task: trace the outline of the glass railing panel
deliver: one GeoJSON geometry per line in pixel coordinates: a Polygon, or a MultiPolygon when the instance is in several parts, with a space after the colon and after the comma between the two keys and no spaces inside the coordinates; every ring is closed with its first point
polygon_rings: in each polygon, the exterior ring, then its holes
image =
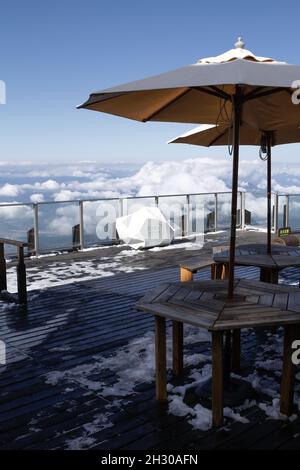
{"type": "Polygon", "coordinates": [[[73,245],[73,227],[79,224],[79,209],[78,202],[61,202],[55,203],[39,204],[39,251],[41,252],[72,249],[73,245]]]}

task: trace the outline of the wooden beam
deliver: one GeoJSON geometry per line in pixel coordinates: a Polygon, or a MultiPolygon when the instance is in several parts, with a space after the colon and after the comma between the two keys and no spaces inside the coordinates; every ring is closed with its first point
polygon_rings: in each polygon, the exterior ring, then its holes
{"type": "Polygon", "coordinates": [[[0,243],[5,244],[11,245],[19,247],[27,247],[28,245],[28,243],[16,240],[9,239],[5,238],[0,238],[0,243]]]}

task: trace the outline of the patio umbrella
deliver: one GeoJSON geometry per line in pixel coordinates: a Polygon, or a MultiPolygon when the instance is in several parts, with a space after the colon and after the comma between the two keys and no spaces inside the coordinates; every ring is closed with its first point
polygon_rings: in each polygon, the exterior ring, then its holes
{"type": "MultiPolygon", "coordinates": [[[[271,147],[282,144],[295,143],[300,142],[300,130],[299,126],[287,127],[282,127],[276,130],[265,132],[241,122],[240,129],[240,145],[253,145],[260,146],[260,156],[263,160],[267,160],[267,252],[271,255],[271,147]]],[[[218,125],[201,125],[194,129],[185,133],[167,143],[181,143],[208,147],[213,146],[222,146],[229,145],[231,141],[231,137],[233,130],[232,123],[229,122],[218,125]]]]}
{"type": "Polygon", "coordinates": [[[268,131],[289,125],[300,125],[300,107],[292,104],[293,83],[300,78],[300,67],[257,56],[245,49],[240,37],[233,49],[219,56],[201,59],[196,63],[165,73],[148,78],[92,93],[87,101],[78,107],[116,115],[144,122],[153,121],[219,124],[229,119],[234,123],[233,136],[232,202],[231,211],[230,259],[229,268],[228,298],[233,298],[234,290],[234,271],[238,185],[238,173],[240,130],[241,119],[256,128],[268,131]]]}

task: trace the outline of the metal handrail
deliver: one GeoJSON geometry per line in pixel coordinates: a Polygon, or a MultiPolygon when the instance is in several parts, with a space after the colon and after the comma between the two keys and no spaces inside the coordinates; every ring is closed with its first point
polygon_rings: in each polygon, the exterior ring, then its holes
{"type": "MultiPolygon", "coordinates": [[[[153,199],[157,197],[162,198],[167,198],[190,196],[206,196],[210,194],[212,195],[217,194],[231,194],[231,191],[220,191],[214,192],[209,193],[205,192],[201,193],[195,193],[163,194],[142,196],[124,196],[108,198],[98,198],[78,199],[74,199],[58,201],[43,201],[36,203],[31,203],[27,202],[23,203],[0,203],[0,207],[26,206],[44,205],[55,204],[77,203],[82,202],[89,202],[112,201],[125,200],[146,199],[153,199]]],[[[242,191],[238,191],[241,193],[242,191]]]]}

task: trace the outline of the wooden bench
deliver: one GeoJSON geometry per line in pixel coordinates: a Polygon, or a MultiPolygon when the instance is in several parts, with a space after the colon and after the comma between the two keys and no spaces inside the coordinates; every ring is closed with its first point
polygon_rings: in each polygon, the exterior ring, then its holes
{"type": "MultiPolygon", "coordinates": [[[[193,275],[202,269],[207,267],[211,267],[211,279],[226,279],[228,272],[228,267],[222,263],[218,263],[211,257],[200,255],[180,263],[180,279],[182,282],[193,281],[193,275]]],[[[229,249],[229,246],[218,246],[213,248],[213,257],[216,253],[220,253],[229,249]]]]}
{"type": "Polygon", "coordinates": [[[24,260],[24,248],[28,246],[28,244],[24,242],[4,238],[0,238],[0,291],[1,297],[6,300],[13,301],[17,301],[14,295],[7,292],[7,272],[5,256],[4,247],[5,245],[9,245],[17,247],[18,258],[17,265],[17,287],[18,293],[17,300],[19,304],[26,306],[27,304],[27,293],[26,272],[26,268],[24,260]]]}

